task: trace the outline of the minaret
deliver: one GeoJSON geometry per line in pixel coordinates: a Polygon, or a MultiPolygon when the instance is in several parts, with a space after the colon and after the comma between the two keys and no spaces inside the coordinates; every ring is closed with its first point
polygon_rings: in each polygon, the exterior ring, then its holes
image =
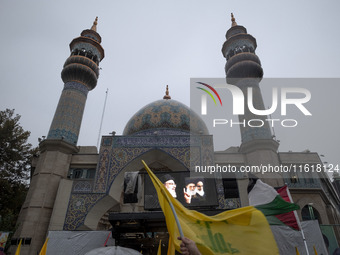
{"type": "MultiPolygon", "coordinates": [[[[77,142],[83,113],[88,92],[96,86],[99,73],[98,63],[104,58],[104,51],[100,44],[102,39],[96,31],[97,19],[96,18],[91,29],[84,30],[79,38],[75,38],[70,44],[71,54],[65,63],[61,75],[65,84],[48,134],[47,139],[43,140],[39,145],[40,153],[34,172],[32,176],[28,193],[19,215],[17,223],[18,227],[13,237],[17,239],[31,239],[30,245],[24,245],[21,249],[21,255],[36,255],[41,249],[47,235],[52,214],[58,189],[62,190],[61,183],[66,181],[67,176],[70,166],[72,155],[77,153],[80,149],[76,146],[77,142]]],[[[17,246],[11,245],[11,251],[13,255],[17,246]]]]}
{"type": "Polygon", "coordinates": [[[91,29],[84,30],[79,37],[74,39],[70,44],[71,55],[65,62],[61,75],[62,79],[64,83],[64,87],[50,128],[47,139],[52,139],[63,140],[70,144],[75,145],[77,144],[80,128],[84,110],[88,92],[96,87],[97,81],[99,74],[99,63],[104,57],[104,51],[101,45],[101,37],[96,31],[97,22],[97,18],[96,18],[91,29]]]}
{"type": "MultiPolygon", "coordinates": [[[[245,103],[244,107],[245,111],[244,115],[239,115],[239,121],[246,124],[240,124],[242,144],[241,149],[245,150],[249,143],[254,142],[259,142],[259,140],[266,140],[273,141],[270,127],[267,116],[261,116],[253,114],[249,109],[247,104],[248,98],[248,88],[251,87],[253,94],[253,104],[255,109],[260,110],[265,110],[265,109],[259,84],[263,76],[263,71],[259,57],[255,53],[257,45],[254,37],[247,33],[246,28],[237,24],[232,13],[231,16],[232,25],[226,34],[226,41],[223,46],[222,52],[227,61],[225,68],[227,84],[235,85],[241,89],[245,97],[244,101],[245,103]],[[256,120],[261,119],[264,123],[262,127],[251,127],[254,126],[261,126],[262,121],[254,121],[248,126],[248,120],[256,120]]],[[[272,148],[276,150],[278,145],[276,142],[271,145],[277,144],[272,148]]]]}
{"type": "MultiPolygon", "coordinates": [[[[231,16],[231,27],[226,34],[226,41],[223,45],[222,52],[227,61],[225,66],[226,78],[227,83],[234,85],[242,90],[244,97],[244,114],[239,116],[241,136],[241,142],[240,151],[246,155],[246,162],[250,165],[258,165],[262,164],[279,165],[277,151],[279,144],[273,138],[269,122],[265,120],[269,117],[265,115],[256,115],[251,112],[248,107],[248,88],[252,88],[252,97],[253,107],[258,110],[265,110],[264,104],[259,84],[263,76],[263,71],[259,57],[255,53],[257,46],[256,40],[252,35],[248,34],[246,28],[237,24],[232,13],[231,16]],[[249,120],[251,124],[249,126],[249,120]]],[[[270,182],[274,185],[283,184],[282,180],[270,182]]],[[[269,177],[280,179],[280,176],[273,176],[269,177]]]]}

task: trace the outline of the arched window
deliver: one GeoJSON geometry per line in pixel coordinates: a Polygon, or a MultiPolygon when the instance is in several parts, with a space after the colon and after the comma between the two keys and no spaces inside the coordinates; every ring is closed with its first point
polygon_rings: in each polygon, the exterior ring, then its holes
{"type": "Polygon", "coordinates": [[[71,55],[78,55],[79,54],[79,50],[76,48],[72,50],[71,55]]]}
{"type": "Polygon", "coordinates": [[[83,173],[82,169],[74,169],[72,175],[73,175],[73,179],[78,179],[82,177],[82,173],[83,173]]]}
{"type": "Polygon", "coordinates": [[[82,48],[79,53],[79,55],[84,56],[86,55],[86,50],[83,48],[82,48]]]}
{"type": "Polygon", "coordinates": [[[223,179],[224,197],[225,198],[239,198],[239,194],[237,181],[236,178],[227,178],[223,179]]]}
{"type": "Polygon", "coordinates": [[[298,174],[293,173],[290,177],[291,184],[292,183],[299,183],[300,181],[297,175],[298,174]]]}
{"type": "Polygon", "coordinates": [[[318,220],[319,224],[322,224],[320,215],[318,211],[310,204],[304,206],[301,211],[302,219],[303,221],[312,220],[318,220]]]}

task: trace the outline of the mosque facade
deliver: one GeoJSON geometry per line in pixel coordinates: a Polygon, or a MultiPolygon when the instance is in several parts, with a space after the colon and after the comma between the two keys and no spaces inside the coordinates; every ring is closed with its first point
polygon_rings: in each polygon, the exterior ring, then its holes
{"type": "MultiPolygon", "coordinates": [[[[32,166],[34,170],[28,194],[18,220],[18,227],[13,240],[30,239],[29,245],[22,246],[21,254],[36,254],[41,248],[49,231],[72,231],[111,230],[117,244],[143,250],[143,254],[152,254],[151,250],[166,233],[164,218],[151,193],[141,160],[145,161],[155,173],[177,176],[178,199],[184,199],[181,189],[185,186],[193,159],[201,165],[239,166],[266,164],[278,165],[301,164],[323,164],[317,152],[278,152],[279,143],[274,139],[268,123],[260,129],[248,128],[241,128],[241,144],[223,151],[214,151],[213,138],[202,119],[185,105],[171,98],[169,91],[166,87],[164,97],[143,107],[129,120],[122,134],[112,134],[103,136],[99,148],[92,146],[76,146],[87,96],[90,91],[96,87],[99,73],[99,63],[104,57],[104,50],[101,45],[101,38],[97,31],[97,18],[90,30],[86,29],[70,43],[70,57],[66,60],[61,74],[64,86],[47,138],[39,143],[40,153],[33,161],[32,166]]],[[[317,219],[320,224],[329,225],[340,224],[339,197],[326,175],[314,173],[306,178],[306,173],[281,173],[270,176],[260,176],[265,182],[275,187],[288,185],[294,202],[300,206],[298,213],[300,220],[317,219]]],[[[247,32],[246,28],[237,24],[232,17],[232,26],[227,32],[222,52],[227,61],[225,66],[227,82],[239,87],[247,96],[247,88],[252,86],[257,107],[264,109],[264,106],[259,85],[263,75],[260,59],[255,53],[257,40],[247,32]]],[[[249,205],[247,190],[249,176],[241,174],[226,178],[215,178],[209,189],[214,191],[209,202],[193,208],[209,214],[249,205]]],[[[253,114],[246,109],[245,114],[240,117],[240,121],[251,119],[253,114]]],[[[340,237],[340,231],[335,227],[335,235],[340,237]]]]}

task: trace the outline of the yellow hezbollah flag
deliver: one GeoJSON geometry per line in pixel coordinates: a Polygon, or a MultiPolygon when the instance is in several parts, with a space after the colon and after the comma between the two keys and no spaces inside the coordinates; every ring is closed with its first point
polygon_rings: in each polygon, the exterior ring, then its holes
{"type": "Polygon", "coordinates": [[[47,245],[49,238],[47,238],[39,254],[40,255],[46,255],[47,249],[47,245]]]}
{"type": "Polygon", "coordinates": [[[214,216],[207,216],[196,211],[185,208],[179,201],[172,197],[163,184],[151,171],[144,161],[142,161],[154,185],[158,195],[159,202],[165,216],[168,231],[177,251],[180,251],[180,242],[177,238],[180,234],[170,205],[168,201],[172,203],[183,231],[184,236],[189,238],[194,241],[202,254],[207,255],[229,254],[250,255],[264,255],[268,254],[273,255],[278,255],[279,253],[275,240],[268,223],[264,215],[254,207],[250,206],[224,212],[214,216]]]}
{"type": "Polygon", "coordinates": [[[296,253],[296,255],[300,255],[300,254],[297,247],[295,247],[296,253]]]}
{"type": "Polygon", "coordinates": [[[171,238],[171,236],[169,236],[168,247],[167,255],[175,255],[175,247],[173,242],[171,238]]]}
{"type": "Polygon", "coordinates": [[[15,253],[15,255],[20,255],[22,240],[21,238],[20,241],[15,253]]]}
{"type": "Polygon", "coordinates": [[[160,239],[158,250],[157,255],[161,255],[161,241],[160,239]]]}

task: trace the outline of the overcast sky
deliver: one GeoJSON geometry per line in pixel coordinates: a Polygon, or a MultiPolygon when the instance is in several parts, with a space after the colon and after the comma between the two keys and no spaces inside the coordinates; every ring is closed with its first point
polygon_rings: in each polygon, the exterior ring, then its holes
{"type": "MultiPolygon", "coordinates": [[[[237,23],[246,27],[249,33],[256,38],[258,47],[256,53],[261,60],[265,78],[339,78],[340,56],[339,44],[340,38],[340,2],[336,0],[330,1],[295,1],[291,0],[281,1],[172,0],[165,1],[135,0],[119,1],[113,0],[93,1],[42,1],[33,0],[25,1],[0,0],[1,47],[0,78],[0,111],[9,108],[22,115],[21,123],[25,130],[31,131],[30,143],[38,146],[38,137],[47,135],[63,86],[60,76],[64,62],[70,54],[69,43],[85,29],[90,28],[96,16],[99,17],[97,31],[102,36],[102,45],[105,51],[105,58],[100,64],[101,70],[97,87],[88,94],[78,145],[96,145],[104,103],[106,88],[109,91],[102,130],[103,135],[116,131],[118,135],[122,134],[125,125],[133,114],[146,104],[162,98],[168,83],[171,97],[190,106],[190,78],[205,77],[224,77],[225,60],[220,52],[225,39],[225,33],[230,27],[230,12],[234,13],[237,23]]],[[[340,163],[338,146],[340,142],[339,135],[339,103],[337,99],[340,94],[339,86],[328,87],[328,93],[314,102],[323,107],[322,116],[326,118],[308,127],[302,127],[296,135],[306,139],[296,141],[277,130],[276,135],[281,142],[280,151],[310,149],[326,156],[325,160],[334,164],[340,163]]],[[[225,148],[239,145],[239,141],[230,136],[230,144],[226,144],[225,148]]],[[[262,91],[267,89],[261,86],[262,91]]]]}

